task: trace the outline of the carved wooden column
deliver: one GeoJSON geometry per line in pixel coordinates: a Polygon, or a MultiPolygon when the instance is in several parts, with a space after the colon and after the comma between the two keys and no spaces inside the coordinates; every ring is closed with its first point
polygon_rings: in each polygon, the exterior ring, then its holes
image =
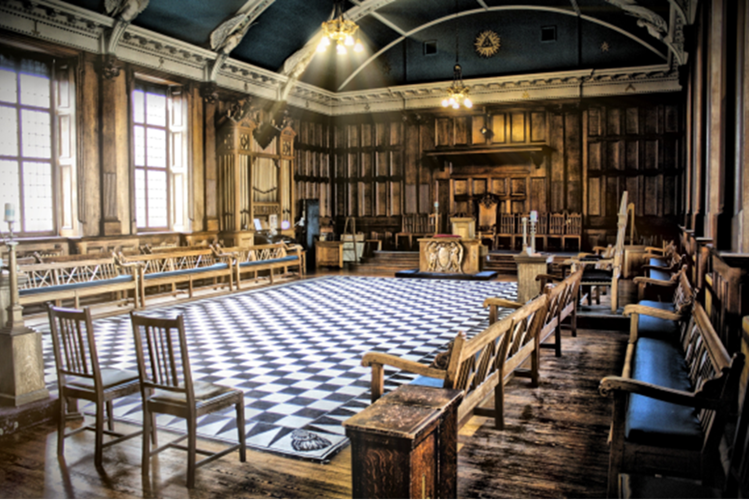
{"type": "Polygon", "coordinates": [[[204,231],[219,231],[218,204],[218,174],[216,162],[217,155],[216,150],[216,114],[217,96],[215,83],[205,83],[200,89],[200,94],[203,99],[203,120],[204,141],[205,175],[204,179],[205,195],[205,222],[204,231]]]}
{"type": "MultiPolygon", "coordinates": [[[[101,229],[102,235],[123,235],[122,221],[123,217],[122,211],[127,208],[130,162],[128,100],[128,87],[125,76],[121,74],[121,67],[113,56],[106,56],[100,67],[101,151],[101,206],[102,218],[101,229]]],[[[126,233],[130,233],[130,228],[126,228],[126,233]]],[[[127,221],[127,214],[124,214],[127,221]]]]}

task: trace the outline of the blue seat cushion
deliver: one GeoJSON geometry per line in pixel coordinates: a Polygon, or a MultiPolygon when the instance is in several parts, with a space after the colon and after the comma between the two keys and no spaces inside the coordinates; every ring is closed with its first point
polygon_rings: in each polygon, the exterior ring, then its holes
{"type": "Polygon", "coordinates": [[[649,269],[649,277],[653,279],[663,280],[664,281],[668,281],[671,279],[671,275],[669,272],[660,270],[658,269],[649,269]]]}
{"type": "Polygon", "coordinates": [[[435,378],[423,376],[419,376],[413,380],[410,384],[422,386],[435,387],[439,388],[443,388],[444,384],[444,380],[442,379],[435,378]]]}
{"type": "Polygon", "coordinates": [[[662,257],[652,257],[651,259],[650,257],[648,264],[652,266],[665,267],[669,265],[669,264],[666,258],[662,257]]]}
{"type": "Polygon", "coordinates": [[[210,266],[195,268],[177,270],[164,272],[150,273],[145,275],[145,280],[174,276],[194,274],[210,271],[215,271],[228,269],[229,265],[225,263],[218,263],[210,266]]]}
{"type": "MultiPolygon", "coordinates": [[[[631,394],[626,416],[625,436],[627,440],[641,444],[673,448],[696,450],[701,449],[703,437],[698,419],[694,408],[673,404],[636,394],[631,394]]],[[[677,390],[692,391],[687,365],[679,348],[668,341],[650,338],[640,338],[637,343],[632,365],[632,378],[641,381],[677,390]]]]}
{"type": "Polygon", "coordinates": [[[277,263],[297,261],[300,259],[295,255],[293,256],[288,256],[279,258],[271,259],[256,261],[246,261],[239,264],[240,267],[246,267],[257,266],[272,263],[277,263]]]}
{"type": "Polygon", "coordinates": [[[107,279],[57,285],[45,286],[36,288],[22,289],[19,290],[19,296],[27,296],[50,292],[62,291],[93,287],[103,286],[129,282],[133,281],[132,275],[120,275],[116,277],[107,279]]]}
{"type": "MultiPolygon", "coordinates": [[[[667,341],[678,346],[680,332],[676,321],[669,320],[641,314],[639,315],[638,334],[638,338],[655,338],[667,341]]],[[[660,302],[645,300],[638,302],[638,304],[665,311],[674,312],[674,305],[670,302],[660,302]]]]}
{"type": "Polygon", "coordinates": [[[588,282],[610,282],[612,279],[612,271],[608,270],[600,269],[585,269],[583,273],[582,280],[583,283],[588,282]]]}

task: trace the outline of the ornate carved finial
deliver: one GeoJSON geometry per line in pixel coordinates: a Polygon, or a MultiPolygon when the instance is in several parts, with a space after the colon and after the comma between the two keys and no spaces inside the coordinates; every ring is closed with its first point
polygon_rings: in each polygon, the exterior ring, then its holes
{"type": "Polygon", "coordinates": [[[109,80],[113,79],[119,76],[122,69],[122,65],[116,56],[112,54],[107,54],[103,56],[99,66],[99,72],[102,77],[109,80]]]}
{"type": "Polygon", "coordinates": [[[200,88],[200,94],[203,98],[205,102],[210,104],[214,104],[218,101],[217,84],[214,82],[205,82],[200,88]]]}
{"type": "Polygon", "coordinates": [[[236,123],[237,123],[249,116],[251,110],[250,106],[253,99],[249,96],[244,99],[238,99],[231,102],[228,106],[226,113],[227,118],[236,123]]]}

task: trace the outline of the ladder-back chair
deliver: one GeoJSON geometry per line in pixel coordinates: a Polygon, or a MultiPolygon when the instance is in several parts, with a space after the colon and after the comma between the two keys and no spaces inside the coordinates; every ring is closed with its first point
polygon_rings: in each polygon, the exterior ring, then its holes
{"type": "Polygon", "coordinates": [[[515,242],[515,215],[510,213],[501,212],[499,215],[499,228],[495,235],[495,248],[499,248],[501,245],[501,239],[506,238],[509,242],[509,248],[514,250],[515,242]]]}
{"type": "Polygon", "coordinates": [[[244,404],[243,391],[232,388],[199,381],[193,383],[182,314],[173,319],[147,317],[131,313],[131,318],[143,400],[144,433],[148,434],[153,421],[152,414],[163,413],[186,419],[187,433],[168,443],[159,447],[154,433],[154,450],[150,449],[149,439],[143,439],[142,460],[142,474],[147,477],[150,469],[150,457],[170,447],[188,451],[187,472],[187,487],[192,488],[195,483],[195,472],[196,468],[238,449],[241,463],[246,461],[244,404]],[[239,443],[216,453],[197,448],[197,419],[202,416],[231,406],[235,406],[239,443]],[[197,453],[208,456],[196,463],[197,453]],[[185,439],[189,440],[187,446],[178,444],[185,439]]]}
{"type": "Polygon", "coordinates": [[[560,213],[549,214],[549,233],[547,237],[547,243],[549,243],[549,247],[560,248],[558,249],[564,250],[564,243],[565,215],[560,213]],[[551,240],[557,242],[559,246],[550,244],[551,240]]]}
{"type": "Polygon", "coordinates": [[[98,359],[90,310],[86,308],[82,310],[58,308],[48,303],[48,313],[51,330],[59,391],[58,456],[64,457],[64,439],[85,430],[93,430],[95,434],[95,466],[102,466],[103,448],[142,434],[142,430],[125,435],[114,431],[113,404],[114,399],[138,393],[140,389],[138,372],[100,367],[98,359]],[[69,404],[71,400],[81,399],[94,402],[96,406],[95,424],[82,427],[66,434],[65,430],[69,404]],[[116,438],[105,443],[102,438],[106,434],[116,438]],[[106,409],[107,429],[103,429],[106,409]]]}
{"type": "Polygon", "coordinates": [[[567,215],[566,219],[563,239],[562,250],[566,250],[568,240],[572,240],[577,242],[577,251],[580,251],[581,247],[582,225],[582,215],[578,213],[574,213],[567,215]]]}

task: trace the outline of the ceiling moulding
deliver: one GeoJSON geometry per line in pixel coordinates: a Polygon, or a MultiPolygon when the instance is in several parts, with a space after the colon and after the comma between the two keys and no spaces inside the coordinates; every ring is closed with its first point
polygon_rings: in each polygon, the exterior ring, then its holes
{"type": "MultiPolygon", "coordinates": [[[[476,105],[511,102],[679,91],[678,76],[665,65],[604,70],[586,70],[464,80],[471,88],[470,97],[476,105]]],[[[0,0],[0,28],[92,53],[105,54],[106,32],[115,24],[112,18],[56,0],[0,0]]],[[[287,98],[289,105],[330,116],[411,109],[439,108],[450,81],[336,93],[297,81],[287,98]]],[[[117,47],[114,55],[121,60],[201,82],[209,81],[211,65],[217,56],[215,52],[135,26],[129,25],[117,47]]],[[[219,87],[272,100],[279,100],[289,77],[229,58],[218,69],[216,82],[219,87]]]]}

